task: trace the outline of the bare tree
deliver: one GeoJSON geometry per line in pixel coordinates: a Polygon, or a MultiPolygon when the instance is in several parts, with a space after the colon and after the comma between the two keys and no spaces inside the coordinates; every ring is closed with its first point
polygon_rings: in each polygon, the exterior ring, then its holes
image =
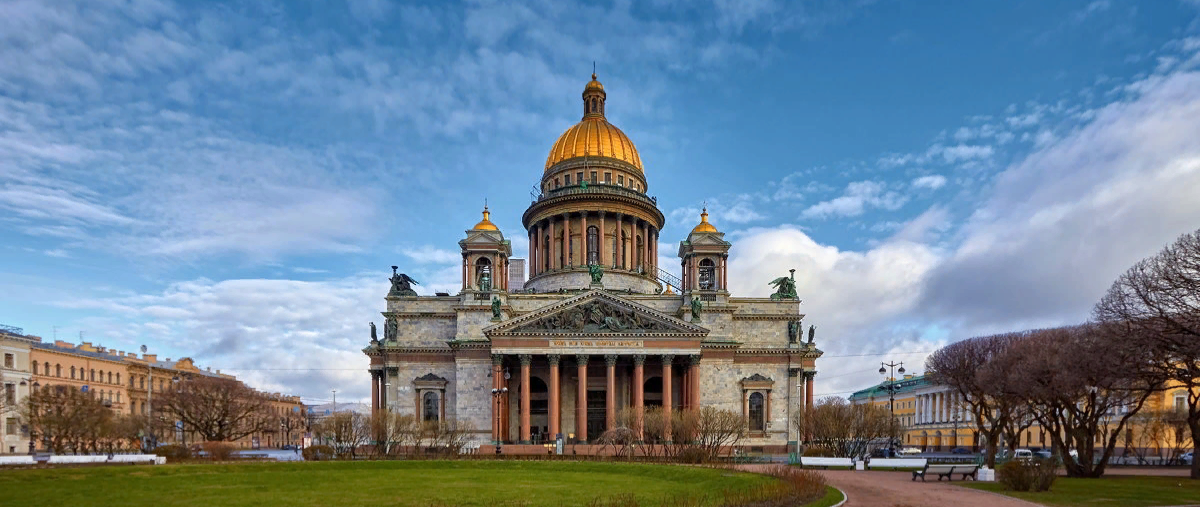
{"type": "Polygon", "coordinates": [[[852,404],[840,397],[829,397],[819,400],[804,418],[796,420],[797,430],[802,434],[811,434],[810,444],[830,449],[840,457],[856,457],[868,454],[871,444],[887,437],[891,432],[891,417],[888,410],[873,404],[852,404]]]}
{"type": "Polygon", "coordinates": [[[1047,431],[1060,456],[1068,457],[1071,449],[1078,451],[1078,460],[1064,459],[1064,465],[1070,477],[1098,477],[1102,475],[1124,428],[1162,382],[1149,377],[1139,366],[1149,362],[1150,351],[1127,343],[1115,342],[1103,325],[1087,324],[1078,326],[1033,331],[1008,352],[1015,377],[1024,381],[1012,386],[1012,392],[1024,400],[1038,424],[1047,431]]]}
{"type": "Polygon", "coordinates": [[[314,434],[320,439],[330,445],[339,456],[349,455],[352,459],[356,454],[357,449],[368,442],[370,437],[370,425],[366,417],[355,412],[346,411],[334,413],[323,418],[314,428],[314,434]]]}
{"type": "Polygon", "coordinates": [[[1001,361],[1006,351],[1022,337],[1023,333],[1007,333],[967,339],[950,344],[934,352],[926,361],[926,369],[933,383],[949,387],[957,393],[970,412],[978,434],[983,437],[986,449],[985,458],[988,466],[994,469],[997,446],[1006,428],[1011,428],[1014,421],[1020,421],[1020,413],[1023,401],[1007,392],[1011,371],[1001,361]]]}
{"type": "MultiPolygon", "coordinates": [[[[1138,262],[1116,280],[1094,309],[1094,318],[1107,324],[1124,340],[1137,339],[1142,347],[1155,350],[1150,365],[1165,375],[1187,394],[1187,409],[1184,421],[1191,433],[1193,452],[1200,454],[1200,350],[1200,229],[1183,235],[1155,255],[1138,262]]],[[[1200,460],[1193,460],[1191,478],[1200,480],[1200,460]]]]}
{"type": "Polygon", "coordinates": [[[39,438],[43,439],[54,453],[61,454],[68,451],[80,453],[98,449],[100,442],[108,436],[108,432],[113,414],[101,401],[90,395],[79,390],[63,386],[41,388],[26,397],[20,411],[21,418],[39,438]]]}
{"type": "Polygon", "coordinates": [[[434,448],[439,452],[449,455],[457,455],[473,440],[474,429],[469,423],[455,420],[446,420],[448,421],[426,422],[426,429],[430,442],[430,446],[434,448]]]}
{"type": "Polygon", "coordinates": [[[391,455],[395,450],[405,448],[411,444],[416,433],[421,428],[417,419],[414,415],[403,415],[393,412],[390,408],[378,409],[372,414],[370,422],[371,439],[374,443],[376,454],[391,455]]]}
{"type": "Polygon", "coordinates": [[[276,421],[268,415],[266,396],[235,380],[197,375],[180,381],[160,396],[156,394],[153,408],[169,419],[182,421],[185,430],[193,431],[207,441],[234,441],[253,434],[278,430],[276,421]]]}

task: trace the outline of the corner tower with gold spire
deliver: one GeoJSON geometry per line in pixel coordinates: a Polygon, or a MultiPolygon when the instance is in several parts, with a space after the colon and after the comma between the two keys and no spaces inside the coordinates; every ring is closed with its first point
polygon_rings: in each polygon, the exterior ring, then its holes
{"type": "Polygon", "coordinates": [[[606,92],[594,73],[582,92],[583,114],[581,120],[560,135],[548,154],[538,194],[521,219],[529,235],[530,254],[529,267],[530,277],[525,287],[535,292],[586,289],[589,285],[588,265],[600,265],[605,269],[604,288],[644,293],[658,293],[663,289],[656,260],[658,235],[665,223],[665,217],[657,207],[655,198],[647,195],[648,183],[640,156],[633,142],[606,118],[606,92]]]}

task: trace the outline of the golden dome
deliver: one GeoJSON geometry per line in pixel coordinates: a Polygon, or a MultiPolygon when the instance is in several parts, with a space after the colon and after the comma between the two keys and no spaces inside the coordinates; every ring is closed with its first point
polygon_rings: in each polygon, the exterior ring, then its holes
{"type": "Polygon", "coordinates": [[[692,233],[715,233],[719,232],[715,226],[708,222],[708,215],[706,208],[702,211],[701,218],[701,222],[693,228],[692,233]]]}
{"type": "Polygon", "coordinates": [[[490,213],[486,204],[482,213],[483,219],[474,226],[471,230],[490,230],[499,231],[498,227],[490,221],[490,213]]]}
{"type": "Polygon", "coordinates": [[[607,121],[604,113],[605,93],[602,84],[594,78],[587,84],[583,93],[585,113],[581,121],[561,134],[550,151],[545,164],[546,171],[559,162],[579,157],[606,157],[626,162],[633,166],[640,172],[644,172],[640,157],[632,141],[618,128],[607,121]]]}

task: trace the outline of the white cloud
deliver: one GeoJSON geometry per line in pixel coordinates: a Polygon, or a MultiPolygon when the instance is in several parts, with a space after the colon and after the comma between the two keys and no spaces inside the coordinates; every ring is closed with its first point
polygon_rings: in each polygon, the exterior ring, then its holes
{"type": "Polygon", "coordinates": [[[62,249],[50,249],[52,250],[47,250],[43,252],[47,256],[59,258],[69,258],[70,254],[66,250],[62,249]]]}
{"type": "Polygon", "coordinates": [[[426,244],[419,247],[411,248],[401,248],[399,252],[419,263],[452,264],[457,264],[462,262],[462,253],[437,248],[431,245],[426,244]]]}
{"type": "Polygon", "coordinates": [[[805,218],[853,217],[863,214],[867,208],[873,207],[888,210],[894,210],[900,208],[907,201],[907,197],[893,191],[888,191],[883,183],[872,181],[861,181],[848,184],[843,195],[833,199],[815,204],[805,209],[800,215],[805,218]]]}
{"type": "Polygon", "coordinates": [[[947,180],[943,175],[928,175],[915,178],[912,182],[913,187],[935,190],[940,188],[946,184],[947,180]]]}
{"type": "Polygon", "coordinates": [[[985,159],[991,157],[994,153],[994,148],[987,145],[973,145],[960,144],[952,146],[948,146],[934,145],[926,154],[930,156],[941,156],[945,162],[951,164],[963,161],[978,159],[985,159]]]}

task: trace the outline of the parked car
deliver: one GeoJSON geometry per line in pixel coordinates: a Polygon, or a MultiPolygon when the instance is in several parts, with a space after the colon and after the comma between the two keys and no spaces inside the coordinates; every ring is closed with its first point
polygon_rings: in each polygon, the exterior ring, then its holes
{"type": "Polygon", "coordinates": [[[913,447],[907,447],[899,450],[897,454],[906,456],[920,454],[921,450],[917,448],[913,447]]]}
{"type": "Polygon", "coordinates": [[[1179,458],[1182,464],[1188,465],[1192,465],[1194,457],[1193,451],[1188,452],[1183,454],[1179,458]]]}
{"type": "Polygon", "coordinates": [[[1039,449],[1041,450],[1034,451],[1033,454],[1034,457],[1042,459],[1050,459],[1053,455],[1052,451],[1048,449],[1039,449]]]}
{"type": "Polygon", "coordinates": [[[284,450],[296,450],[298,446],[287,444],[289,445],[284,445],[279,449],[284,450]]]}
{"type": "Polygon", "coordinates": [[[957,447],[959,448],[955,448],[950,451],[953,454],[962,454],[964,455],[968,454],[972,454],[972,453],[969,449],[961,447],[957,447]]]}
{"type": "Polygon", "coordinates": [[[896,456],[896,452],[894,450],[886,448],[876,448],[871,453],[871,458],[892,458],[896,456]]]}
{"type": "Polygon", "coordinates": [[[1013,458],[1020,460],[1030,460],[1034,457],[1032,452],[1028,449],[1017,449],[1014,453],[1013,458]]]}

